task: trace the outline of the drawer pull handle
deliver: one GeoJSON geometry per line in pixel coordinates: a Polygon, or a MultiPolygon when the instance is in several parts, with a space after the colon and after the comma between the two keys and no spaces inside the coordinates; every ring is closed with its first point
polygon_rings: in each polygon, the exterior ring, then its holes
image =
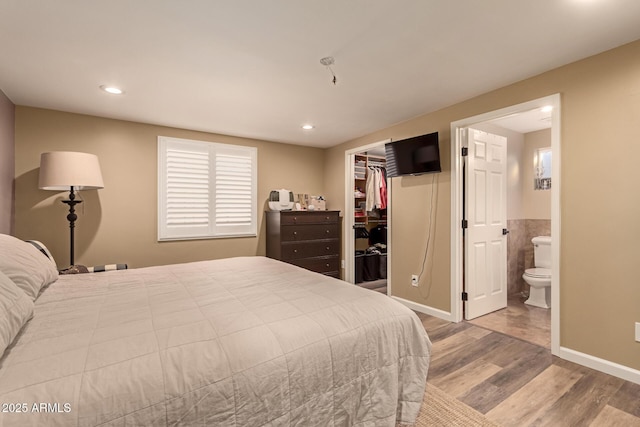
{"type": "Polygon", "coordinates": [[[293,233],[294,236],[298,234],[297,233],[295,230],[293,233]]]}
{"type": "Polygon", "coordinates": [[[330,263],[329,265],[327,262],[326,267],[330,267],[330,263]]]}
{"type": "Polygon", "coordinates": [[[326,220],[329,220],[331,218],[328,216],[327,215],[326,220]]]}
{"type": "Polygon", "coordinates": [[[329,251],[330,249],[330,247],[326,247],[326,250],[329,251]]]}
{"type": "Polygon", "coordinates": [[[295,248],[293,252],[296,253],[299,251],[296,249],[295,248]]]}
{"type": "Polygon", "coordinates": [[[329,234],[330,232],[330,230],[326,230],[326,234],[329,234]]]}

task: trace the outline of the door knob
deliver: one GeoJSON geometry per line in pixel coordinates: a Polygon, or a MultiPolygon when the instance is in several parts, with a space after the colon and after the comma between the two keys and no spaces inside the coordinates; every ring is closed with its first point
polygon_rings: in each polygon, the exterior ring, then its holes
{"type": "Polygon", "coordinates": [[[502,231],[502,235],[507,235],[509,232],[509,230],[505,228],[503,228],[502,231]]]}

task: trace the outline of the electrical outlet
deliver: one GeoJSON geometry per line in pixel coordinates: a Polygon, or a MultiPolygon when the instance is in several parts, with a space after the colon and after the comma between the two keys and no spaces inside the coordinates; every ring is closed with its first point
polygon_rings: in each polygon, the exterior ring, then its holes
{"type": "Polygon", "coordinates": [[[640,342],[640,322],[636,322],[635,325],[635,341],[640,342]]]}
{"type": "Polygon", "coordinates": [[[418,285],[418,275],[412,275],[411,278],[411,285],[415,287],[419,286],[418,285]]]}

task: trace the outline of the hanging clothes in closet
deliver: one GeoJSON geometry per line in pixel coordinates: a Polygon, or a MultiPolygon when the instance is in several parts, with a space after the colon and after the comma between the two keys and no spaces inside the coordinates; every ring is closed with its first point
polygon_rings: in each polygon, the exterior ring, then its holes
{"type": "Polygon", "coordinates": [[[386,209],[387,207],[387,198],[386,177],[386,170],[385,168],[381,168],[380,167],[379,172],[381,176],[380,186],[379,193],[380,191],[381,204],[380,209],[386,209]]]}
{"type": "Polygon", "coordinates": [[[386,170],[381,167],[369,167],[366,184],[366,211],[369,212],[375,209],[386,209],[387,205],[386,176],[386,170]]]}

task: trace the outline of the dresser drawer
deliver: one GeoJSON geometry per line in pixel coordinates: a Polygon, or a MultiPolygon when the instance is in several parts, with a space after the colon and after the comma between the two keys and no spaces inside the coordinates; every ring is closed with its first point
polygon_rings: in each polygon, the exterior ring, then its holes
{"type": "Polygon", "coordinates": [[[321,240],[305,242],[286,242],[282,244],[282,250],[281,252],[282,260],[292,260],[310,257],[326,256],[335,255],[339,255],[340,251],[340,243],[338,239],[333,239],[329,240],[321,240]]]}
{"type": "Polygon", "coordinates": [[[340,235],[339,224],[336,223],[332,224],[322,224],[300,225],[290,225],[281,227],[281,238],[283,242],[290,242],[310,240],[339,238],[340,235]]]}
{"type": "Polygon", "coordinates": [[[340,256],[341,250],[341,219],[339,211],[267,211],[266,216],[266,256],[273,258],[313,271],[329,276],[340,278],[341,274],[340,256]]]}
{"type": "Polygon", "coordinates": [[[340,263],[339,256],[333,256],[331,257],[327,257],[311,258],[295,260],[288,260],[287,262],[301,267],[306,269],[324,274],[329,274],[335,272],[339,272],[340,268],[340,263]]]}
{"type": "Polygon", "coordinates": [[[281,225],[314,224],[330,224],[339,222],[339,212],[333,211],[324,211],[312,212],[306,211],[302,213],[289,212],[281,214],[281,225]]]}

